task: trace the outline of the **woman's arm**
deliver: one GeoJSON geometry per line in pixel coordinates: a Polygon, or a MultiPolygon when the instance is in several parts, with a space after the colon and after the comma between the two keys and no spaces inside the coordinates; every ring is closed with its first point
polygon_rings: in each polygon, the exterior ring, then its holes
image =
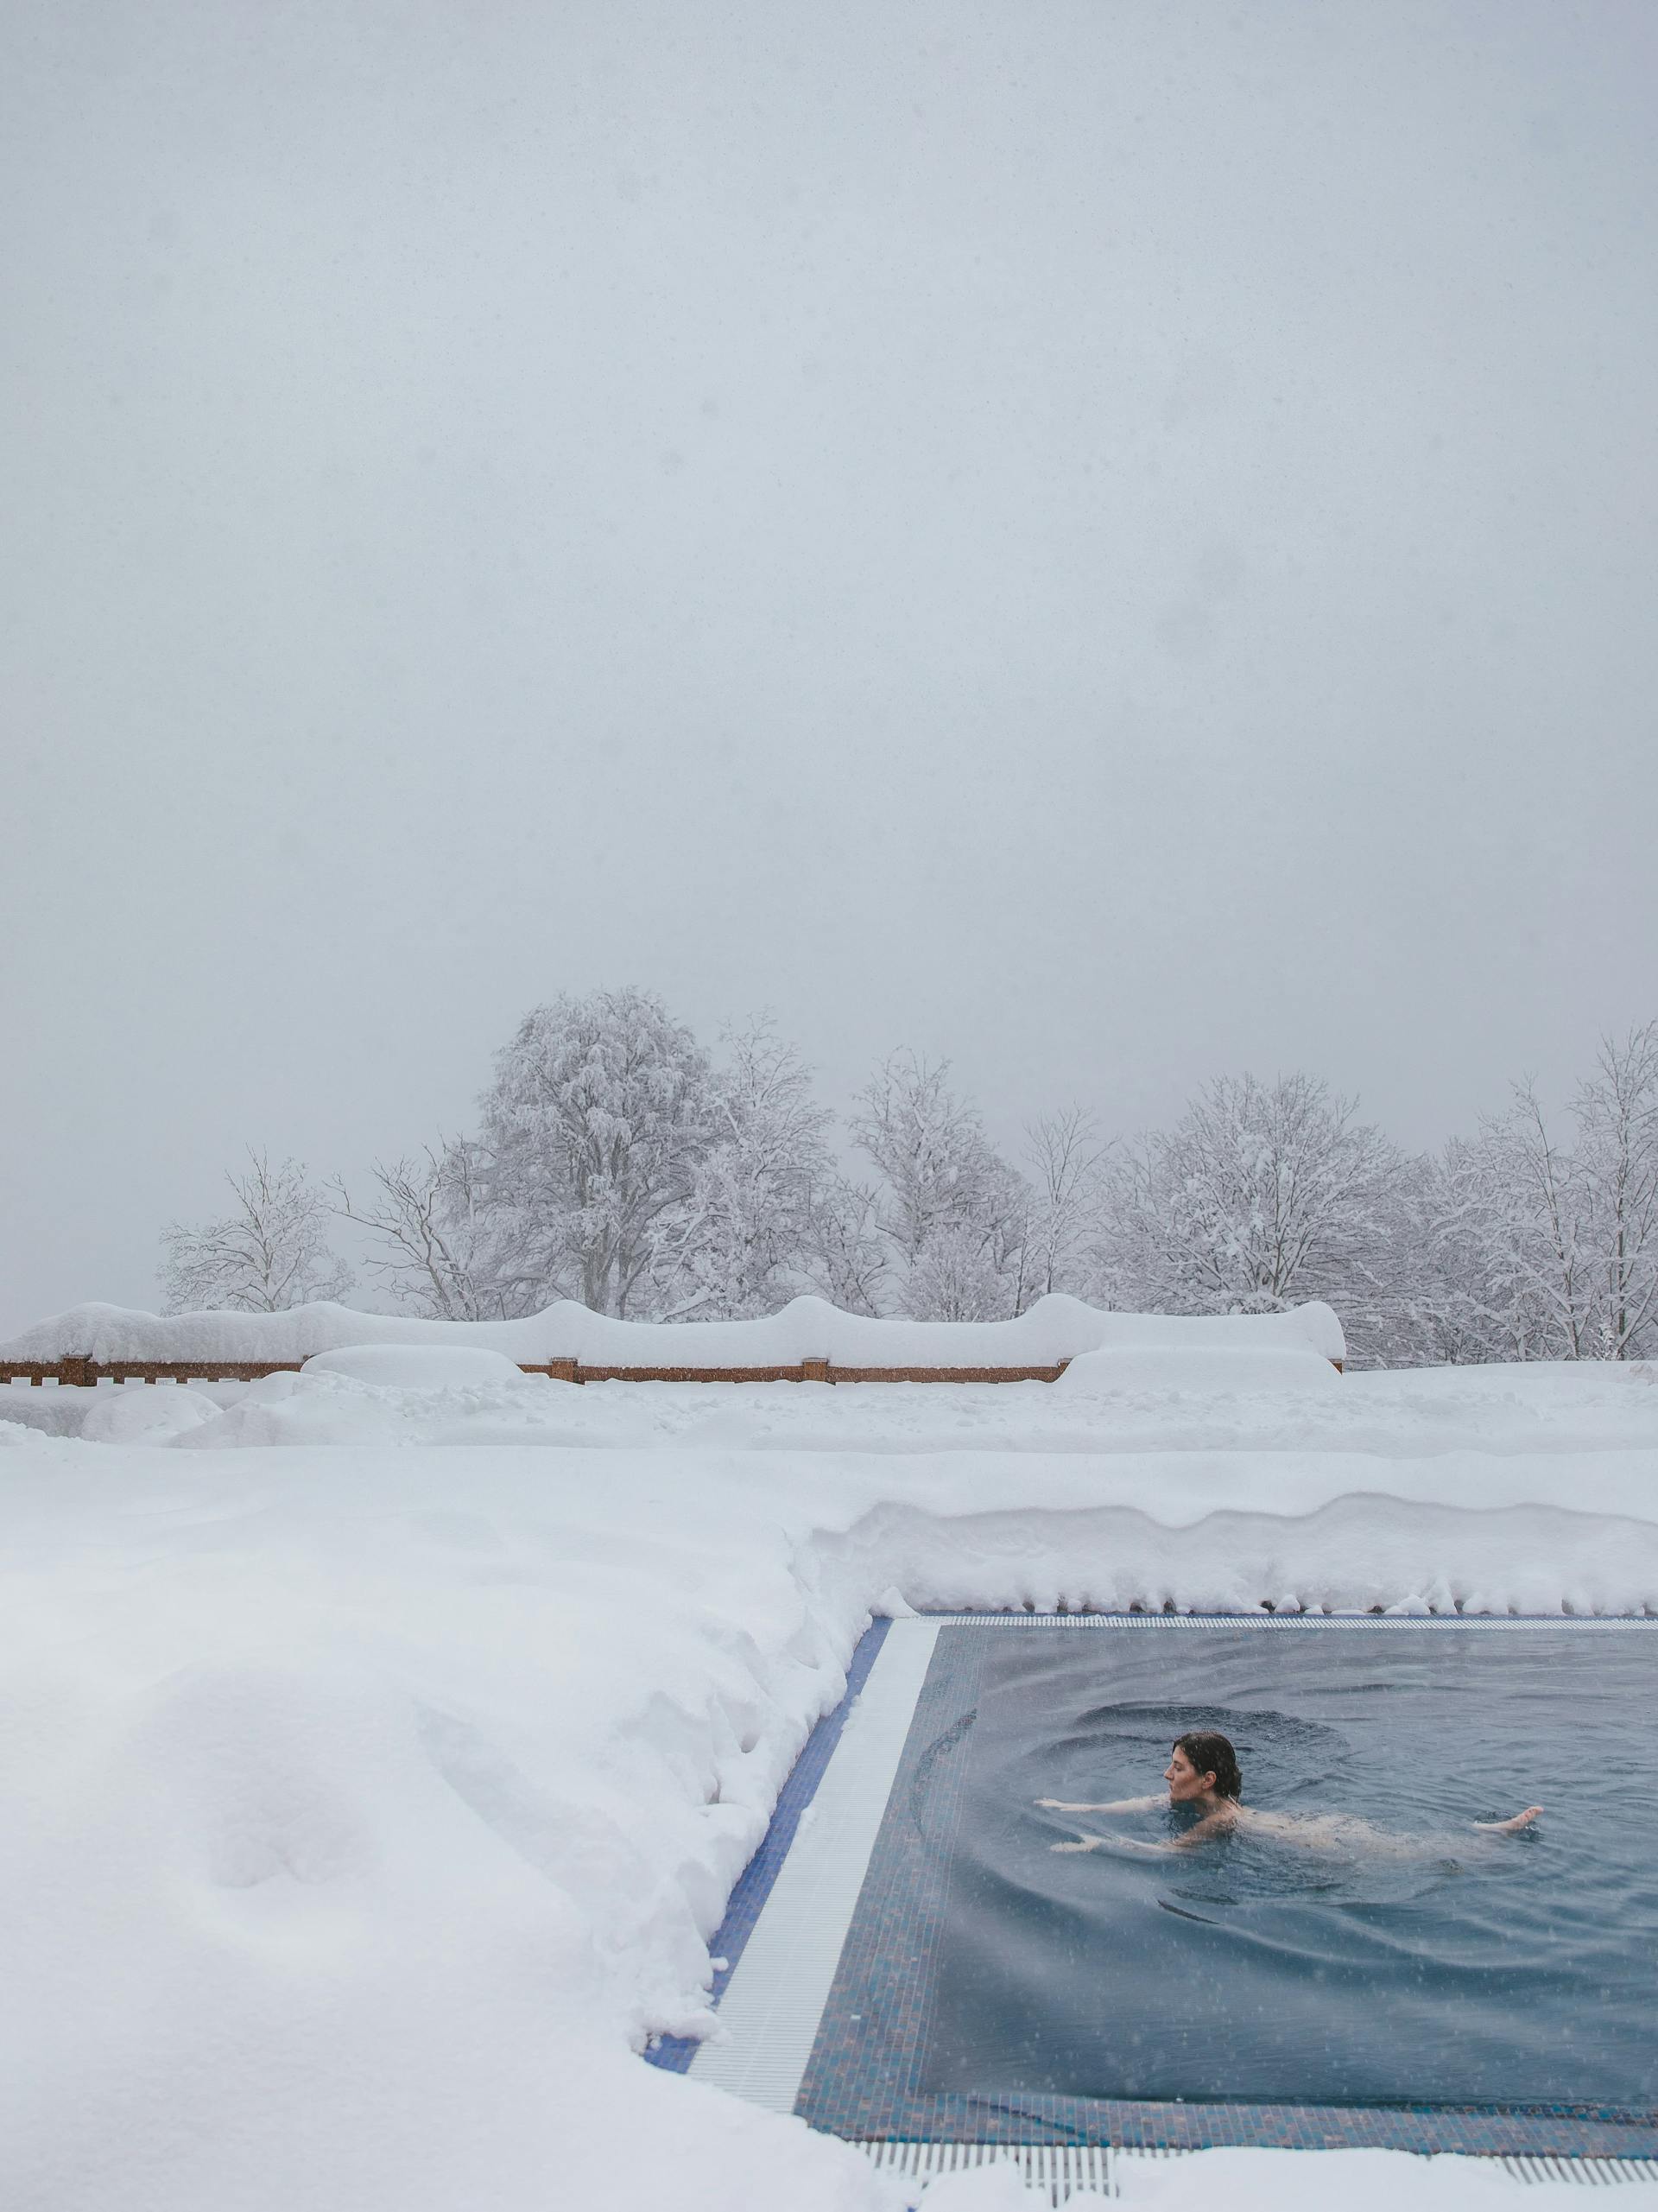
{"type": "Polygon", "coordinates": [[[1140,1797],[1103,1803],[1076,1803],[1045,1798],[1034,1801],[1039,1808],[1060,1811],[1116,1815],[1154,1810],[1167,1806],[1168,1800],[1166,1795],[1140,1797]]]}
{"type": "MultiPolygon", "coordinates": [[[[1126,1837],[1086,1836],[1078,1841],[1055,1844],[1049,1848],[1057,1853],[1084,1853],[1103,1848],[1121,1852],[1154,1855],[1164,1855],[1188,1850],[1231,1829],[1234,1819],[1225,1812],[1209,1816],[1182,1835],[1167,1841],[1153,1842],[1126,1837]]],[[[1155,1806],[1166,1801],[1155,1799],[1149,1802],[1155,1806]]]]}

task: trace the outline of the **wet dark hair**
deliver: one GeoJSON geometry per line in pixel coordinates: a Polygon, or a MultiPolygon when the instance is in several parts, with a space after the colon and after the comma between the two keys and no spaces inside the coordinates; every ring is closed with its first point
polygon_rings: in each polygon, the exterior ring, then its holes
{"type": "Polygon", "coordinates": [[[1225,1736],[1213,1732],[1193,1731],[1178,1737],[1173,1748],[1184,1752],[1199,1775],[1213,1773],[1217,1795],[1234,1801],[1241,1797],[1241,1772],[1233,1746],[1225,1736]]]}

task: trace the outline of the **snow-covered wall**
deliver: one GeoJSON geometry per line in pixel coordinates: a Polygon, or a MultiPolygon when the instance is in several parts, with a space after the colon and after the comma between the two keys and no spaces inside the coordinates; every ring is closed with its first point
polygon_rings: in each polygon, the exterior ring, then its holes
{"type": "Polygon", "coordinates": [[[750,1321],[669,1324],[620,1321],[566,1300],[532,1317],[493,1322],[435,1321],[362,1312],[334,1303],[307,1304],[278,1314],[209,1312],[167,1316],[92,1302],[39,1322],[0,1347],[0,1360],[187,1360],[282,1361],[364,1343],[465,1342],[495,1350],[522,1364],[573,1359],[590,1366],[646,1368],[783,1366],[820,1359],[845,1367],[1017,1367],[1051,1365],[1104,1347],[1311,1349],[1334,1361],[1346,1356],[1341,1323],[1329,1306],[1315,1302],[1280,1315],[1185,1318],[1104,1312],[1067,1296],[1054,1294],[1014,1320],[984,1323],[931,1322],[853,1315],[817,1298],[800,1297],[771,1316],[750,1321]]]}

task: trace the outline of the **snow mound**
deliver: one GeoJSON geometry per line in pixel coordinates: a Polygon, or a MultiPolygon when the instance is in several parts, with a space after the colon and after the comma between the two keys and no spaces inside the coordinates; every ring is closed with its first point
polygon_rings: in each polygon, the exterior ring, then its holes
{"type": "Polygon", "coordinates": [[[412,1436],[411,1395],[375,1390],[346,1377],[283,1372],[243,1386],[223,1409],[169,1440],[180,1448],[213,1450],[233,1447],[339,1447],[406,1441],[412,1436]]]}
{"type": "Polygon", "coordinates": [[[89,1393],[92,1400],[79,1431],[82,1441],[106,1444],[170,1445],[186,1434],[218,1418],[218,1406],[201,1392],[175,1386],[149,1386],[141,1385],[89,1393]]]}
{"type": "Polygon", "coordinates": [[[517,1365],[503,1353],[477,1345],[377,1343],[354,1346],[311,1355],[304,1363],[304,1373],[321,1372],[341,1376],[374,1387],[417,1391],[490,1384],[518,1387],[524,1379],[517,1365]]]}
{"type": "Polygon", "coordinates": [[[1300,1347],[1337,1361],[1346,1356],[1341,1323],[1328,1305],[1315,1302],[1283,1313],[1255,1315],[1172,1316],[1107,1313],[1063,1294],[1052,1294],[1014,1319],[986,1322],[938,1322],[851,1315],[817,1297],[799,1297],[772,1315],[745,1321],[669,1323],[630,1321],[604,1315],[566,1300],[533,1317],[489,1322],[446,1321],[369,1314],[326,1302],[275,1313],[212,1312],[163,1316],[98,1302],[82,1305],[35,1325],[0,1349],[0,1356],[16,1360],[83,1355],[104,1365],[122,1360],[303,1360],[314,1353],[374,1345],[481,1345],[526,1365],[573,1358],[589,1366],[621,1368],[785,1366],[821,1359],[842,1367],[1011,1367],[1051,1366],[1105,1345],[1300,1347]]]}
{"type": "Polygon", "coordinates": [[[1151,1344],[1108,1345],[1074,1358],[1052,1388],[1069,1397],[1240,1397],[1264,1392],[1327,1393],[1341,1391],[1342,1379],[1332,1362],[1309,1348],[1275,1346],[1243,1349],[1212,1342],[1184,1347],[1151,1344]]]}

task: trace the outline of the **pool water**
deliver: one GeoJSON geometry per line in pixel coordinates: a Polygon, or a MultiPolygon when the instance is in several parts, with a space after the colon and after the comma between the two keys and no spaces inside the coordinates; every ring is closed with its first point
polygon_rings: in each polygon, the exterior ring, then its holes
{"type": "Polygon", "coordinates": [[[914,2022],[913,2086],[924,2095],[1490,2107],[1649,2114],[1658,2102],[1658,1784],[1652,1756],[1658,1632],[1585,1634],[1565,1626],[1505,1633],[1394,1622],[1323,1632],[941,1629],[897,1819],[913,1863],[925,1860],[937,1911],[914,2022]],[[1105,1800],[1158,1791],[1173,1737],[1194,1727],[1221,1730],[1238,1748],[1247,1805],[1307,1819],[1307,1842],[1244,1832],[1174,1856],[1055,1853],[1053,1845],[1091,1833],[1166,1842],[1192,1822],[1168,1809],[1110,1819],[1040,1810],[1035,1799],[1105,1800]],[[1537,1825],[1514,1836],[1484,1837],[1470,1824],[1544,1804],[1537,1825]]]}

